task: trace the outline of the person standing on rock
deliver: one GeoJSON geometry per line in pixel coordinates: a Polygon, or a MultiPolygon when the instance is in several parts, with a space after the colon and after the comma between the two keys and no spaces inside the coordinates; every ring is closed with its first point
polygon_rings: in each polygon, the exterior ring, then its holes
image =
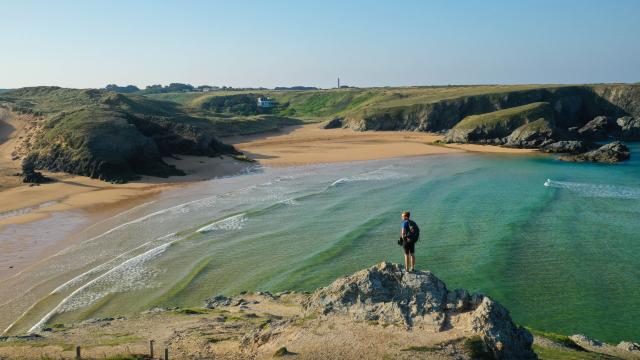
{"type": "Polygon", "coordinates": [[[404,211],[401,216],[402,216],[402,221],[400,242],[404,249],[405,267],[406,271],[415,271],[415,244],[419,238],[419,228],[415,222],[410,219],[410,211],[404,211]]]}

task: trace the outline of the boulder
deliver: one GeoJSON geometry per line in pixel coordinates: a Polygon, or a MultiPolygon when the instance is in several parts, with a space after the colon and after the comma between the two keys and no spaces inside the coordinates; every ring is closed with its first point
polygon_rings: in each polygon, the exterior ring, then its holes
{"type": "Polygon", "coordinates": [[[580,345],[587,345],[591,347],[601,347],[605,344],[597,339],[593,339],[582,334],[577,334],[569,337],[572,340],[577,344],[580,345]]]}
{"type": "Polygon", "coordinates": [[[640,344],[626,341],[621,341],[616,347],[617,349],[628,352],[633,352],[635,353],[640,352],[640,344]]]}
{"type": "Polygon", "coordinates": [[[582,127],[578,130],[578,134],[581,138],[589,140],[596,141],[607,140],[609,133],[613,130],[611,120],[606,116],[597,116],[582,127]]]}
{"type": "Polygon", "coordinates": [[[451,316],[462,314],[469,315],[468,331],[480,337],[485,345],[497,359],[537,359],[531,348],[533,337],[527,330],[514,324],[507,310],[498,303],[481,294],[471,294],[467,291],[459,289],[450,291],[443,282],[430,272],[417,271],[412,273],[403,272],[399,265],[385,262],[337,280],[327,287],[316,290],[303,304],[306,311],[330,316],[345,315],[355,320],[374,321],[383,324],[392,324],[430,329],[437,332],[445,329],[451,316]]]}
{"type": "Polygon", "coordinates": [[[541,150],[548,153],[561,153],[576,154],[584,152],[591,150],[593,146],[587,143],[582,141],[570,140],[564,141],[559,141],[548,144],[542,147],[541,150]]]}
{"type": "Polygon", "coordinates": [[[343,118],[335,118],[325,123],[322,127],[325,129],[329,129],[340,128],[344,127],[343,118]]]}
{"type": "Polygon", "coordinates": [[[615,141],[588,152],[575,155],[564,156],[559,159],[566,161],[583,162],[593,162],[614,163],[629,159],[630,153],[628,147],[619,141],[615,141]]]}
{"type": "Polygon", "coordinates": [[[205,307],[209,309],[214,309],[220,307],[222,307],[231,306],[232,302],[232,299],[224,296],[222,295],[217,295],[217,296],[210,298],[206,299],[205,302],[205,307]]]}
{"type": "Polygon", "coordinates": [[[47,177],[46,177],[40,172],[36,171],[35,162],[33,156],[27,156],[22,163],[22,179],[23,183],[38,184],[50,182],[53,180],[47,177]]]}
{"type": "Polygon", "coordinates": [[[559,133],[555,126],[543,117],[532,122],[524,124],[512,132],[506,139],[505,146],[525,148],[538,148],[549,144],[555,141],[552,139],[559,137],[559,133]]]}
{"type": "Polygon", "coordinates": [[[640,118],[634,118],[630,116],[626,116],[617,119],[616,123],[620,128],[620,138],[624,140],[640,140],[640,118]]]}

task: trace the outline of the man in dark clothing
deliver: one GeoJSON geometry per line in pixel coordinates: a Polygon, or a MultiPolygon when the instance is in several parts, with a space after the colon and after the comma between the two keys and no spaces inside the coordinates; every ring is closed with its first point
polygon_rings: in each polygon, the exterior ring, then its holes
{"type": "Polygon", "coordinates": [[[418,239],[413,239],[409,236],[410,234],[410,212],[406,211],[402,213],[402,218],[403,220],[401,229],[401,233],[402,245],[404,250],[405,266],[406,271],[413,271],[415,267],[415,241],[418,239]]]}

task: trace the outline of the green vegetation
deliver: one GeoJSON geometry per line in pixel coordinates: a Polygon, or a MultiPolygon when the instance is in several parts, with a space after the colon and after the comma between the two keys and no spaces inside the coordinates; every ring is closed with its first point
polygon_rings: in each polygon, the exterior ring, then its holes
{"type": "Polygon", "coordinates": [[[533,346],[534,352],[538,355],[541,360],[596,360],[619,359],[618,357],[597,353],[580,351],[568,349],[545,347],[534,344],[533,346]]]}
{"type": "MultiPolygon", "coordinates": [[[[577,112],[562,114],[563,123],[554,124],[563,129],[576,124],[595,113],[620,111],[619,107],[604,108],[598,96],[610,93],[612,85],[584,86],[506,85],[385,88],[347,88],[324,90],[226,90],[199,92],[191,85],[174,83],[167,86],[154,86],[132,93],[134,87],[108,86],[115,91],[67,89],[56,87],[36,87],[13,90],[0,94],[0,105],[24,113],[32,114],[41,120],[42,137],[33,146],[29,161],[35,168],[74,173],[119,182],[135,178],[140,175],[169,176],[183,173],[163,162],[162,157],[174,154],[214,156],[237,153],[234,148],[219,141],[221,137],[273,131],[285,126],[339,119],[339,124],[359,130],[412,130],[435,131],[454,129],[451,141],[467,141],[502,138],[518,127],[541,118],[552,121],[555,113],[570,108],[577,97],[584,106],[577,112]],[[257,106],[257,97],[268,97],[276,102],[276,107],[266,109],[257,106]]],[[[640,88],[636,85],[616,85],[636,94],[640,88]]],[[[639,111],[634,103],[627,106],[630,114],[639,111]]],[[[532,127],[545,125],[532,122],[532,127]]]]}
{"type": "Polygon", "coordinates": [[[285,356],[291,354],[286,347],[281,347],[274,353],[274,357],[280,357],[285,356]]]}
{"type": "Polygon", "coordinates": [[[514,129],[524,124],[529,119],[537,119],[549,114],[550,109],[548,103],[544,102],[538,102],[496,111],[478,115],[474,115],[468,116],[454,126],[454,129],[463,129],[482,128],[489,132],[494,132],[500,129],[514,129]]]}
{"type": "Polygon", "coordinates": [[[217,91],[208,93],[188,92],[153,94],[148,95],[150,98],[178,103],[188,108],[199,109],[213,98],[245,95],[270,97],[279,104],[273,114],[288,117],[292,117],[307,122],[316,122],[328,120],[335,117],[342,117],[356,119],[388,113],[396,112],[404,108],[420,104],[428,104],[450,99],[480,95],[495,94],[500,95],[504,93],[523,90],[539,89],[545,87],[541,85],[493,85],[489,86],[445,86],[423,87],[343,89],[292,91],[264,90],[258,92],[254,91],[217,91]]]}
{"type": "Polygon", "coordinates": [[[528,328],[529,331],[535,336],[542,337],[568,348],[580,351],[586,351],[568,336],[549,332],[544,332],[528,328]]]}
{"type": "Polygon", "coordinates": [[[180,170],[168,165],[161,158],[173,154],[216,156],[222,154],[237,154],[234,148],[217,140],[220,128],[225,128],[211,119],[191,115],[176,103],[150,99],[142,96],[119,94],[102,90],[82,90],[51,87],[20,88],[6,93],[0,99],[0,105],[11,108],[16,112],[29,113],[41,117],[40,126],[41,134],[32,146],[25,163],[36,168],[84,175],[109,181],[120,182],[134,179],[140,175],[166,176],[183,174],[180,170]]]}
{"type": "Polygon", "coordinates": [[[399,350],[402,351],[421,352],[432,352],[437,351],[437,348],[425,346],[409,346],[409,347],[399,350]]]}
{"type": "Polygon", "coordinates": [[[475,336],[470,338],[465,339],[463,343],[463,347],[468,351],[472,359],[483,360],[491,360],[495,359],[492,353],[487,350],[482,340],[479,336],[475,336]]]}

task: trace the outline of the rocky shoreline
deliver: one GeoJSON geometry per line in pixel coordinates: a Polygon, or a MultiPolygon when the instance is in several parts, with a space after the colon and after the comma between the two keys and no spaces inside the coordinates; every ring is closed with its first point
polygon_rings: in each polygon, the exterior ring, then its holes
{"type": "Polygon", "coordinates": [[[498,359],[577,358],[640,359],[640,345],[630,342],[622,342],[615,347],[581,335],[569,337],[532,331],[514,324],[506,308],[485,295],[470,293],[463,289],[449,290],[442,281],[429,271],[404,272],[401,265],[382,263],[336,280],[331,284],[312,293],[284,292],[273,294],[268,292],[242,293],[233,297],[218,295],[206,300],[203,308],[154,308],[144,313],[130,317],[94,319],[75,324],[51,324],[38,333],[0,338],[0,359],[73,358],[75,345],[84,348],[83,358],[130,359],[147,358],[149,340],[154,340],[158,349],[166,348],[171,357],[177,359],[264,359],[283,356],[304,359],[342,358],[347,359],[377,358],[392,359],[498,359]]]}
{"type": "Polygon", "coordinates": [[[569,161],[586,161],[612,163],[628,159],[626,145],[604,148],[599,142],[640,140],[640,85],[592,85],[588,86],[563,86],[452,98],[429,103],[381,110],[361,118],[352,117],[336,118],[326,123],[325,128],[346,127],[361,131],[372,130],[391,130],[424,131],[443,134],[445,143],[456,143],[494,145],[515,148],[538,149],[545,152],[577,155],[560,158],[569,161]],[[593,149],[598,152],[588,154],[593,149]]]}

